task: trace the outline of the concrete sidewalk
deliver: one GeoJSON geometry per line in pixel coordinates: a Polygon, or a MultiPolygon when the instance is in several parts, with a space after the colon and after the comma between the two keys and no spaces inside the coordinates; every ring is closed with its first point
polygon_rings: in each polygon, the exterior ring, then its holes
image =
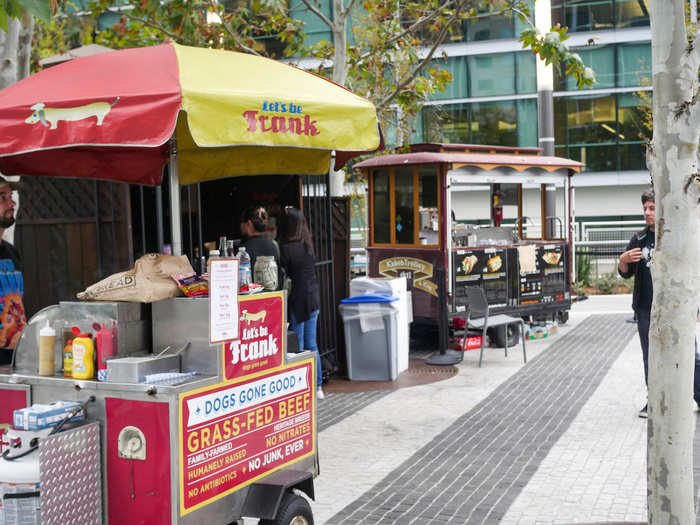
{"type": "Polygon", "coordinates": [[[318,404],[319,420],[325,421],[319,434],[320,475],[316,480],[316,501],[312,503],[316,524],[462,523],[551,524],[646,521],[646,422],[636,415],[645,402],[645,390],[636,325],[627,322],[632,316],[630,296],[597,296],[573,306],[569,322],[549,338],[527,343],[528,365],[523,365],[520,347],[512,348],[507,359],[502,349],[488,348],[483,368],[478,368],[478,351],[468,352],[455,377],[439,382],[387,392],[329,394],[318,404]]]}

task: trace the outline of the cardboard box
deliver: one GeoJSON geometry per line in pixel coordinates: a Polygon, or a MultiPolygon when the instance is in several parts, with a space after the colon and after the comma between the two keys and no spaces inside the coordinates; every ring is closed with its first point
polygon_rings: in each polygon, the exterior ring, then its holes
{"type": "MultiPolygon", "coordinates": [[[[80,403],[69,401],[58,401],[48,405],[35,404],[30,407],[15,410],[13,414],[13,425],[15,429],[22,430],[38,430],[52,426],[58,423],[71,413],[80,403]]],[[[71,422],[84,420],[84,412],[81,411],[68,421],[71,422]]]]}

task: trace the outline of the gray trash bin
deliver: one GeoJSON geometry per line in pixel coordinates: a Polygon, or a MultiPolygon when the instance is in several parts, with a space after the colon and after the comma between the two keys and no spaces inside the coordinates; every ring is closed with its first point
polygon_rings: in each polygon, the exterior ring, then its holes
{"type": "Polygon", "coordinates": [[[397,309],[394,304],[398,298],[385,294],[366,294],[341,301],[340,310],[344,325],[348,376],[350,380],[369,381],[384,381],[396,379],[398,372],[397,357],[398,353],[397,346],[398,335],[397,330],[397,309]]]}

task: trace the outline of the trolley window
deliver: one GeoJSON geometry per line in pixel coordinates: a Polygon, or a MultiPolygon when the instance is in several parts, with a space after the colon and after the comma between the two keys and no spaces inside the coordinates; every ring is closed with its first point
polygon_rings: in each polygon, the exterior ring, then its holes
{"type": "Polygon", "coordinates": [[[389,189],[389,170],[377,170],[374,174],[373,211],[373,234],[374,242],[378,243],[387,244],[391,243],[391,225],[389,189]]]}
{"type": "Polygon", "coordinates": [[[372,200],[371,235],[372,245],[418,246],[438,246],[440,237],[439,182],[437,166],[401,166],[394,168],[373,170],[370,180],[370,188],[372,200]]]}

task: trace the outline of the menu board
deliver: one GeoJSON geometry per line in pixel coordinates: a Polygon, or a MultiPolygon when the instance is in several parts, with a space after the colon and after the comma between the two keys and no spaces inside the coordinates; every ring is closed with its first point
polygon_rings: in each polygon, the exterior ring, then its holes
{"type": "Polygon", "coordinates": [[[315,360],[311,358],[269,373],[235,383],[207,387],[180,395],[179,449],[180,469],[180,514],[184,515],[249,484],[269,473],[296,462],[315,453],[314,428],[314,410],[315,396],[313,379],[315,360]]]}
{"type": "Polygon", "coordinates": [[[542,302],[546,303],[564,300],[566,289],[566,250],[564,245],[546,245],[537,248],[537,257],[543,273],[542,282],[542,302]]]}
{"type": "Polygon", "coordinates": [[[238,339],[238,259],[213,259],[210,261],[209,290],[210,312],[209,318],[210,334],[210,344],[219,343],[238,339]]]}
{"type": "Polygon", "coordinates": [[[454,256],[454,272],[456,286],[464,285],[468,286],[479,285],[484,289],[487,301],[490,307],[494,308],[506,306],[508,302],[507,265],[506,248],[498,248],[475,250],[458,250],[454,256]]]}
{"type": "Polygon", "coordinates": [[[519,286],[518,303],[522,305],[541,303],[543,282],[542,275],[542,259],[539,253],[539,248],[535,250],[535,267],[526,269],[524,264],[519,265],[519,286]]]}

